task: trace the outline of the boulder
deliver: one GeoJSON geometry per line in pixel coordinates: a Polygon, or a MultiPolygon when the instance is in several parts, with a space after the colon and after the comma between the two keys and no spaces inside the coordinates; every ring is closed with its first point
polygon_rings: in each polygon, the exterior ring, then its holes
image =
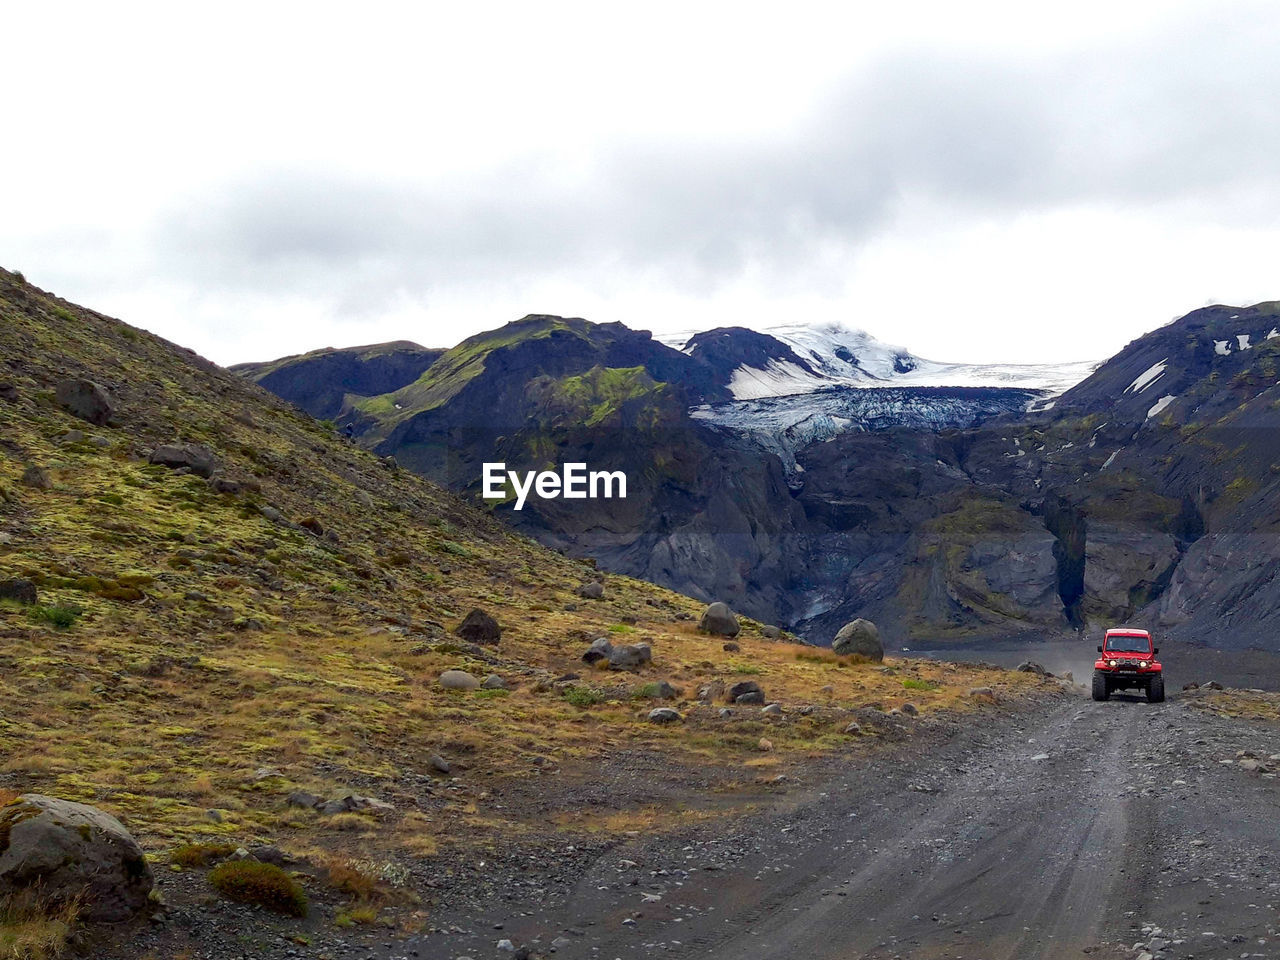
{"type": "Polygon", "coordinates": [[[209,478],[208,484],[215,492],[229,494],[238,494],[241,490],[241,484],[218,471],[209,478]]]}
{"type": "Polygon", "coordinates": [[[649,699],[653,699],[674,700],[679,698],[681,694],[681,690],[665,680],[649,684],[642,688],[642,694],[649,699]]]}
{"type": "Polygon", "coordinates": [[[287,806],[305,809],[315,809],[321,802],[321,798],[308,792],[302,791],[296,791],[289,794],[286,800],[287,806]]]}
{"type": "Polygon", "coordinates": [[[782,632],[779,627],[771,625],[766,625],[761,627],[761,633],[766,639],[777,640],[781,638],[782,632]]]}
{"type": "Polygon", "coordinates": [[[739,695],[733,699],[734,703],[740,705],[759,705],[764,703],[765,699],[764,694],[756,690],[739,695]]]}
{"type": "Polygon", "coordinates": [[[0,599],[9,599],[25,604],[36,604],[38,600],[38,593],[35,584],[29,580],[20,578],[0,580],[0,599]]]}
{"type": "Polygon", "coordinates": [[[722,602],[714,602],[705,609],[698,626],[700,632],[729,637],[735,637],[740,631],[740,626],[737,618],[726,604],[722,602]]]}
{"type": "Polygon", "coordinates": [[[185,468],[198,475],[207,478],[212,477],[217,468],[217,460],[212,450],[203,445],[190,443],[160,445],[151,453],[150,463],[176,469],[185,468]]]}
{"type": "Polygon", "coordinates": [[[611,670],[636,670],[653,660],[650,646],[645,643],[631,645],[625,645],[614,647],[609,657],[609,664],[611,670]]]}
{"type": "Polygon", "coordinates": [[[52,481],[47,471],[43,468],[36,465],[30,465],[25,469],[20,483],[31,488],[47,490],[52,488],[52,481]]]}
{"type": "Polygon", "coordinates": [[[783,712],[781,705],[777,703],[772,703],[762,707],[761,714],[765,716],[782,716],[783,712]]]}
{"type": "Polygon", "coordinates": [[[600,637],[593,641],[588,650],[582,655],[581,659],[588,664],[592,664],[602,660],[609,660],[613,652],[613,647],[610,641],[604,637],[600,637]]]}
{"type": "Polygon", "coordinates": [[[875,624],[868,620],[858,618],[844,625],[836,635],[832,645],[833,652],[843,655],[855,654],[877,662],[883,661],[884,649],[875,624]]]}
{"type": "Polygon", "coordinates": [[[577,590],[577,594],[581,597],[589,599],[602,599],[604,594],[604,585],[598,581],[590,581],[580,586],[577,590]]]}
{"type": "Polygon", "coordinates": [[[726,652],[740,652],[740,645],[735,642],[731,641],[723,644],[722,649],[726,652]]]}
{"type": "Polygon", "coordinates": [[[648,714],[648,720],[653,723],[662,724],[678,722],[683,719],[677,710],[670,708],[663,707],[651,710],[648,714]]]}
{"type": "Polygon", "coordinates": [[[127,920],[148,907],[154,878],[139,844],[116,818],[92,806],[30,793],[0,810],[0,898],[37,887],[42,895],[62,903],[80,897],[80,918],[96,922],[117,922],[127,920]]]}
{"type": "Polygon", "coordinates": [[[510,689],[508,682],[503,678],[496,674],[489,674],[481,684],[482,689],[493,690],[506,690],[510,689]]]}
{"type": "Polygon", "coordinates": [[[494,618],[479,608],[473,608],[453,632],[458,636],[473,643],[495,645],[499,643],[501,638],[501,628],[494,618]]]}
{"type": "Polygon", "coordinates": [[[470,673],[460,670],[446,670],[438,677],[438,683],[442,688],[450,690],[472,690],[480,687],[480,681],[470,673]]]}
{"type": "Polygon", "coordinates": [[[1046,676],[1046,669],[1041,665],[1033,661],[1024,661],[1017,666],[1016,670],[1020,672],[1026,672],[1033,673],[1040,676],[1046,676]]]}
{"type": "Polygon", "coordinates": [[[731,702],[738,702],[739,697],[751,695],[758,695],[760,704],[764,702],[764,693],[760,685],[754,681],[741,681],[730,686],[726,694],[727,699],[731,702]]]}
{"type": "Polygon", "coordinates": [[[107,391],[99,385],[89,380],[78,378],[69,378],[59,381],[56,387],[56,400],[61,407],[73,415],[94,425],[103,426],[107,424],[115,412],[115,407],[107,391]]]}

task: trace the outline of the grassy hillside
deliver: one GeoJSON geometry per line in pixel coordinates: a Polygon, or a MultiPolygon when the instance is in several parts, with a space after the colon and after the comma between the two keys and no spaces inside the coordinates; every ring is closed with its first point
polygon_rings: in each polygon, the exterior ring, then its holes
{"type": "MultiPolygon", "coordinates": [[[[648,584],[610,576],[602,600],[582,599],[576,590],[594,571],[520,537],[416,476],[357,448],[266,391],[157,337],[58,299],[0,270],[0,581],[20,577],[36,584],[39,602],[0,601],[0,791],[39,792],[92,803],[120,816],[160,863],[181,843],[196,840],[277,843],[301,856],[344,853],[381,861],[429,858],[443,851],[549,825],[544,812],[498,803],[505,785],[564,772],[556,784],[591,775],[594,764],[619,750],[659,750],[674,762],[737,767],[748,784],[766,770],[817,754],[865,749],[866,740],[844,734],[850,708],[915,701],[922,714],[982,708],[965,695],[975,682],[1017,692],[1034,683],[1029,676],[904,661],[890,670],[763,638],[758,625],[747,622],[737,652],[693,629],[698,603],[648,584]],[[757,679],[788,714],[772,721],[750,708],[725,721],[718,705],[691,703],[701,685],[757,679]],[[654,662],[637,674],[590,670],[579,657],[597,636],[652,645],[654,662]],[[95,426],[62,409],[55,391],[66,377],[90,379],[108,390],[115,411],[108,425],[95,426]],[[219,460],[213,479],[148,462],[154,447],[177,442],[206,445],[219,460]],[[295,789],[326,798],[356,792],[394,807],[327,817],[285,803],[295,789]],[[451,632],[474,606],[488,611],[503,628],[500,645],[474,648],[451,632]],[[646,720],[658,681],[678,685],[684,722],[661,727],[646,720]],[[447,691],[436,678],[448,668],[506,679],[510,690],[447,691]],[[436,755],[455,765],[449,778],[432,765],[436,755]]],[[[591,829],[572,816],[555,829],[591,829]]]]}

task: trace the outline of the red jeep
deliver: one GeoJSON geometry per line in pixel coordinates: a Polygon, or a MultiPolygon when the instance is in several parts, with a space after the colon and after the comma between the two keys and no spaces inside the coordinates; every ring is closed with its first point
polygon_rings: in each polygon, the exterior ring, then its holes
{"type": "Polygon", "coordinates": [[[1163,702],[1165,698],[1162,664],[1155,658],[1159,648],[1153,646],[1150,634],[1146,630],[1127,628],[1113,628],[1106,631],[1102,645],[1097,647],[1100,657],[1095,661],[1092,685],[1092,698],[1097,701],[1108,700],[1112,692],[1119,689],[1144,689],[1149,702],[1163,702]]]}

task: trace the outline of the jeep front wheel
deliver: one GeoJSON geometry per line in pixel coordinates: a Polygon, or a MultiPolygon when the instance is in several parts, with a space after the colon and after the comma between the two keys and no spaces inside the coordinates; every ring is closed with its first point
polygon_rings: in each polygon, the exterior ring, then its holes
{"type": "Polygon", "coordinates": [[[1164,682],[1162,676],[1157,676],[1148,682],[1147,691],[1147,696],[1148,702],[1154,703],[1163,702],[1165,698],[1164,682]]]}
{"type": "Polygon", "coordinates": [[[1092,682],[1092,698],[1096,701],[1105,701],[1109,699],[1110,693],[1109,687],[1105,675],[1095,670],[1092,682]]]}

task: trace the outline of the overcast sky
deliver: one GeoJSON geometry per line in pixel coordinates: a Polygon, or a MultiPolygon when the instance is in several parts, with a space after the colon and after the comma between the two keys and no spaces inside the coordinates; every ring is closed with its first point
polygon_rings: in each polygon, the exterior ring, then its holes
{"type": "Polygon", "coordinates": [[[45,288],[185,344],[223,364],[401,337],[440,347],[532,312],[582,316],[660,331],[834,319],[937,360],[1025,362],[1104,358],[1138,335],[1204,303],[1280,299],[1280,5],[1218,2],[930,3],[490,3],[23,4],[6,10],[0,88],[6,92],[0,263],[45,288]]]}

